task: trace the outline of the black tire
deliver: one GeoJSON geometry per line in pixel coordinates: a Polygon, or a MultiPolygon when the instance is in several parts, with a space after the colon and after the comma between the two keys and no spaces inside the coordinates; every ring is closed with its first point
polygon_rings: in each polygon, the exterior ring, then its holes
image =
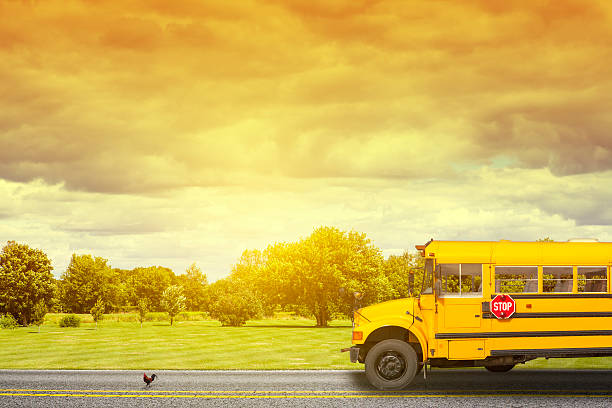
{"type": "Polygon", "coordinates": [[[511,370],[515,365],[514,364],[511,364],[507,365],[503,365],[489,366],[485,366],[486,369],[491,372],[501,373],[502,372],[507,372],[511,370]]]}
{"type": "Polygon", "coordinates": [[[412,346],[403,341],[394,339],[380,341],[375,346],[371,348],[366,357],[365,362],[365,368],[366,376],[371,384],[377,388],[383,390],[391,390],[404,388],[411,383],[417,373],[418,365],[416,353],[412,346]]]}

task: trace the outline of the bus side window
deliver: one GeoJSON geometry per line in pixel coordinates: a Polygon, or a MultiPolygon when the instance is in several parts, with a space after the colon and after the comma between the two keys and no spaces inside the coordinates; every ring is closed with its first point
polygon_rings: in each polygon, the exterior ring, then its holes
{"type": "Polygon", "coordinates": [[[597,267],[578,267],[578,292],[607,292],[607,267],[603,266],[597,267]]]}
{"type": "Polygon", "coordinates": [[[495,289],[496,293],[538,293],[538,270],[537,266],[495,266],[495,289]]]}
{"type": "Polygon", "coordinates": [[[573,267],[564,266],[560,267],[556,266],[553,267],[545,266],[543,268],[543,292],[565,292],[569,293],[572,292],[573,280],[573,267]]]}
{"type": "Polygon", "coordinates": [[[481,294],[482,290],[482,264],[440,264],[441,280],[441,294],[453,296],[464,296],[481,294]]]}
{"type": "Polygon", "coordinates": [[[441,294],[459,295],[460,291],[459,289],[460,269],[460,264],[440,264],[441,272],[441,294]]]}
{"type": "Polygon", "coordinates": [[[478,294],[482,292],[482,264],[461,264],[461,276],[462,286],[461,290],[463,294],[478,294]]]}

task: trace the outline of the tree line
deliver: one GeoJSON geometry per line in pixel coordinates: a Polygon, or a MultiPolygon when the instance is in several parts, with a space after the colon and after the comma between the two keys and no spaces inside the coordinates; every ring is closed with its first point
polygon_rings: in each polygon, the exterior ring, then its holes
{"type": "Polygon", "coordinates": [[[247,250],[243,252],[228,277],[209,284],[207,277],[194,262],[184,273],[176,275],[170,268],[159,266],[139,267],[129,270],[112,268],[107,259],[86,254],[82,255],[73,254],[68,266],[59,279],[53,278],[51,263],[44,251],[11,241],[4,246],[0,255],[0,314],[10,314],[22,325],[32,324],[48,311],[75,313],[92,313],[95,319],[105,312],[138,311],[141,317],[148,311],[164,311],[169,313],[171,321],[182,310],[205,311],[225,325],[240,325],[253,318],[272,315],[277,310],[292,311],[301,316],[314,317],[318,326],[326,326],[335,316],[349,316],[356,302],[364,305],[408,296],[419,292],[422,275],[422,259],[416,254],[406,252],[402,255],[383,258],[382,253],[363,232],[343,231],[334,227],[319,227],[308,237],[292,242],[275,243],[262,250],[247,250]],[[415,285],[409,284],[411,274],[415,285]]]}

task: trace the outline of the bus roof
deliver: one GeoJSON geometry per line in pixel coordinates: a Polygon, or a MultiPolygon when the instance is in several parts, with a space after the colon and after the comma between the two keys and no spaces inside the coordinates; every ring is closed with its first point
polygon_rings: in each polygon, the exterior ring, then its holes
{"type": "Polygon", "coordinates": [[[503,240],[499,241],[439,241],[431,240],[424,249],[425,255],[429,257],[435,257],[439,263],[490,263],[500,265],[553,265],[566,266],[595,265],[602,266],[612,263],[612,242],[519,242],[503,240]]]}

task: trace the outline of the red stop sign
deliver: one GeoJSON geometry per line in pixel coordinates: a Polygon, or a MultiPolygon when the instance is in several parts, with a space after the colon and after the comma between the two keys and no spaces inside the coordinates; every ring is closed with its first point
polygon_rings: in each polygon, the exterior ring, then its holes
{"type": "Polygon", "coordinates": [[[490,301],[490,310],[493,315],[498,319],[507,319],[514,314],[516,308],[515,301],[510,295],[505,295],[501,294],[503,295],[498,295],[490,301]]]}

